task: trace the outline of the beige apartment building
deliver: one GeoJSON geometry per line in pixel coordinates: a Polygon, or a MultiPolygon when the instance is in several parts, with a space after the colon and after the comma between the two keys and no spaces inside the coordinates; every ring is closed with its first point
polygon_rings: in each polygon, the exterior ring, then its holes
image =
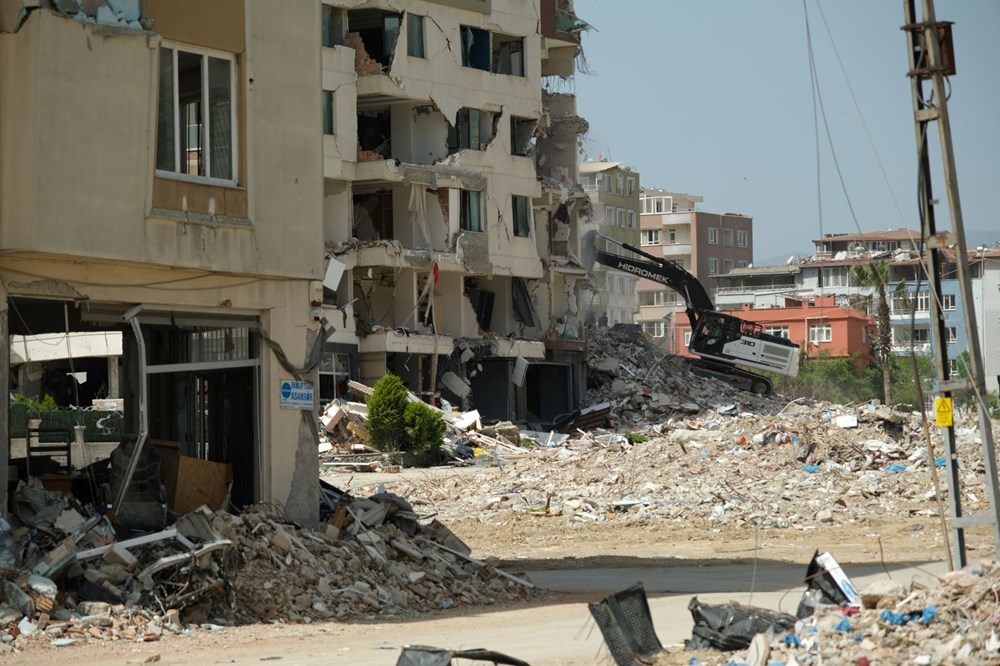
{"type": "MultiPolygon", "coordinates": [[[[641,212],[639,173],[620,162],[590,161],[579,164],[579,178],[593,205],[594,218],[591,222],[599,234],[615,241],[638,247],[640,243],[639,223],[641,212]]],[[[604,267],[599,264],[593,267],[599,294],[589,306],[589,312],[593,323],[609,326],[619,323],[633,323],[638,312],[637,278],[629,274],[604,267]]],[[[620,246],[604,241],[598,241],[600,247],[615,252],[620,251],[620,246]]]]}
{"type": "MultiPolygon", "coordinates": [[[[753,259],[753,220],[748,216],[736,213],[719,214],[696,210],[696,205],[704,201],[701,196],[673,192],[646,187],[641,193],[640,247],[649,254],[675,261],[698,279],[710,294],[715,294],[719,278],[735,268],[743,268],[751,264],[753,259]]],[[[645,332],[662,342],[668,348],[673,349],[676,318],[684,313],[685,303],[680,293],[642,278],[638,283],[639,313],[637,320],[645,332]]]]}
{"type": "MultiPolygon", "coordinates": [[[[233,506],[278,500],[293,519],[308,524],[318,517],[315,407],[342,393],[349,377],[371,383],[390,370],[426,399],[447,399],[460,408],[479,408],[484,417],[547,423],[577,408],[585,386],[583,304],[591,295],[591,282],[580,264],[580,219],[590,215],[589,200],[576,183],[576,137],[586,129],[571,95],[542,94],[542,77],[571,77],[584,24],[565,0],[322,1],[197,0],[94,1],[0,0],[0,273],[2,288],[0,369],[11,380],[9,336],[53,335],[67,341],[82,332],[121,336],[120,362],[97,379],[114,384],[126,407],[121,468],[147,469],[150,457],[176,456],[231,465],[233,506]]],[[[126,475],[111,482],[121,514],[139,516],[163,499],[126,475]]],[[[0,466],[0,486],[25,472],[14,464],[0,466]]],[[[10,458],[10,440],[2,438],[0,456],[10,458]]]]}

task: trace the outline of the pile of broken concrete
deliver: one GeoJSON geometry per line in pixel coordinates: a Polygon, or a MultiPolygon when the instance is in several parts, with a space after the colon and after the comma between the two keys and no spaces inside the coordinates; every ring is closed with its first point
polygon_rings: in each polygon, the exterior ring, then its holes
{"type": "Polygon", "coordinates": [[[252,506],[238,516],[201,508],[180,518],[165,531],[131,535],[115,529],[111,517],[79,504],[69,495],[48,490],[33,482],[18,485],[13,514],[0,524],[0,651],[16,650],[35,644],[66,646],[85,640],[157,640],[167,633],[184,633],[245,622],[335,620],[359,617],[400,617],[423,611],[527,598],[535,592],[531,584],[470,556],[470,549],[439,521],[421,519],[402,498],[384,493],[373,498],[357,498],[324,484],[322,530],[304,529],[287,519],[279,507],[264,504],[252,506]]]}

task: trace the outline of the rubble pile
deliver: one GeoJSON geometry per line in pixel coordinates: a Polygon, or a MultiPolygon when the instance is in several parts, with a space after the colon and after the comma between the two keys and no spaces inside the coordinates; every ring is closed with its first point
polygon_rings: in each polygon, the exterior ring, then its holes
{"type": "Polygon", "coordinates": [[[0,653],[34,644],[69,646],[81,640],[157,640],[165,633],[181,633],[245,622],[340,620],[361,616],[401,617],[415,612],[528,598],[535,592],[531,584],[470,556],[470,549],[437,520],[423,520],[399,497],[384,492],[366,500],[321,483],[323,531],[304,530],[285,518],[279,507],[255,505],[238,516],[202,508],[182,517],[164,531],[127,536],[116,532],[109,517],[90,512],[67,494],[46,490],[35,481],[18,486],[11,523],[0,520],[0,653]]]}
{"type": "Polygon", "coordinates": [[[699,412],[701,405],[711,405],[738,400],[757,413],[774,413],[785,404],[773,397],[752,395],[714,378],[697,377],[691,374],[687,361],[674,355],[655,345],[634,326],[620,324],[610,328],[588,328],[588,351],[587,358],[589,389],[587,404],[609,402],[612,406],[609,421],[610,426],[618,429],[639,427],[661,422],[676,412],[699,412]]]}
{"type": "MultiPolygon", "coordinates": [[[[522,454],[506,458],[498,454],[501,469],[441,478],[433,484],[401,479],[392,489],[412,502],[429,505],[445,520],[467,519],[472,506],[479,521],[497,523],[517,513],[557,516],[573,525],[606,522],[666,521],[710,529],[725,525],[804,529],[834,525],[865,525],[916,515],[937,516],[936,494],[919,415],[898,413],[870,403],[847,409],[825,403],[791,404],[771,415],[744,410],[745,402],[700,409],[699,414],[680,414],[628,435],[597,430],[573,438],[552,433],[521,432],[522,454]]],[[[956,431],[962,466],[963,502],[970,507],[985,500],[981,444],[974,429],[959,427],[956,431]]],[[[939,468],[944,465],[939,442],[934,461],[939,468]]],[[[941,474],[942,493],[948,492],[941,474]]]]}
{"type": "Polygon", "coordinates": [[[931,589],[885,580],[862,593],[864,608],[821,606],[817,613],[798,622],[792,631],[771,636],[760,633],[748,650],[709,657],[702,653],[684,663],[708,665],[730,663],[764,664],[768,663],[803,664],[966,664],[971,666],[997,663],[1000,652],[1000,603],[996,597],[1000,586],[1000,569],[995,562],[983,562],[978,568],[948,573],[931,589]]]}

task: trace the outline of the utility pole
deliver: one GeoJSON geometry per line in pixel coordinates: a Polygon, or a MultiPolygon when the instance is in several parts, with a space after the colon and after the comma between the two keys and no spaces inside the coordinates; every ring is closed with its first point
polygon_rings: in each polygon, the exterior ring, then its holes
{"type": "Polygon", "coordinates": [[[960,464],[953,423],[949,417],[943,428],[949,487],[949,504],[952,536],[951,541],[953,566],[960,568],[967,566],[964,530],[972,526],[991,525],[994,537],[996,557],[1000,559],[1000,488],[990,420],[986,399],[987,395],[975,315],[966,244],[947,106],[946,76],[956,73],[950,22],[936,22],[933,0],[922,0],[923,21],[916,21],[916,0],[904,0],[905,31],[907,38],[918,155],[922,230],[930,281],[932,289],[931,311],[935,327],[935,364],[940,396],[946,399],[949,413],[952,391],[973,388],[978,403],[979,429],[983,450],[986,492],[989,500],[989,510],[975,515],[963,515],[961,503],[960,464]],[[941,279],[942,248],[954,245],[970,363],[968,379],[951,379],[947,355],[947,333],[942,312],[941,279]],[[942,165],[952,227],[951,232],[939,232],[936,225],[928,145],[929,128],[936,120],[941,146],[942,165]],[[925,80],[931,83],[932,94],[927,98],[924,88],[925,80]]]}

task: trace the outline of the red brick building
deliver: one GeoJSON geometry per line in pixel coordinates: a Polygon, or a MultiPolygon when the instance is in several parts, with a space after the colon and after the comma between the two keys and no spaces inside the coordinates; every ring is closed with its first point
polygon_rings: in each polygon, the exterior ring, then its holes
{"type": "MultiPolygon", "coordinates": [[[[848,307],[840,307],[836,305],[834,296],[818,296],[809,300],[787,298],[785,307],[755,309],[747,305],[739,310],[725,311],[746,320],[760,324],[767,333],[784,337],[800,345],[804,356],[815,357],[824,352],[833,357],[842,357],[857,353],[867,360],[872,360],[868,337],[875,328],[875,321],[863,311],[848,307]]],[[[678,324],[673,353],[691,357],[686,345],[690,340],[690,327],[685,319],[677,318],[678,324]]]]}

